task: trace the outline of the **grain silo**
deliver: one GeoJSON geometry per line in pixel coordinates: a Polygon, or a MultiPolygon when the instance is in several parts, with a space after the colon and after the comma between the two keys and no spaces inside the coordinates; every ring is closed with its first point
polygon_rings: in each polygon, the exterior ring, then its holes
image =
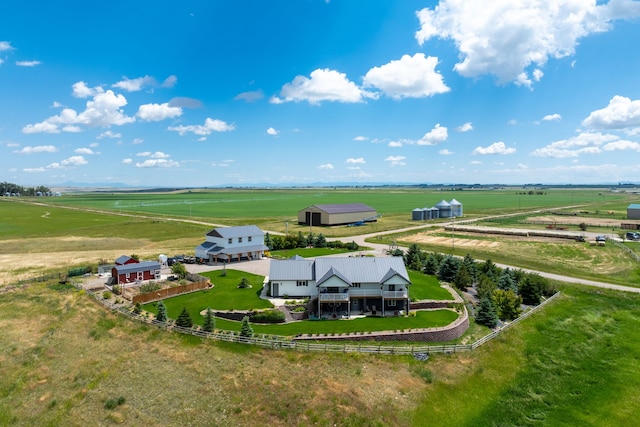
{"type": "Polygon", "coordinates": [[[431,213],[430,219],[437,219],[441,216],[439,216],[440,210],[436,207],[435,206],[430,209],[431,213]]]}
{"type": "Polygon", "coordinates": [[[439,209],[439,217],[442,218],[450,218],[452,215],[452,211],[451,206],[447,201],[443,200],[438,203],[434,206],[439,209]]]}
{"type": "Polygon", "coordinates": [[[451,212],[453,217],[461,217],[463,214],[463,207],[462,203],[461,203],[454,198],[449,203],[451,207],[451,212]]]}
{"type": "Polygon", "coordinates": [[[412,220],[424,220],[425,218],[423,209],[419,208],[415,208],[412,212],[412,220]]]}

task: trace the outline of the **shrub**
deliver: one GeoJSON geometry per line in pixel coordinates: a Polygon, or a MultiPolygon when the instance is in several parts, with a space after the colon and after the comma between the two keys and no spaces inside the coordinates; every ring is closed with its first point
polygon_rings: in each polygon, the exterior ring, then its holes
{"type": "Polygon", "coordinates": [[[107,400],[104,405],[105,409],[111,410],[115,408],[124,404],[126,400],[123,396],[121,396],[117,398],[112,398],[107,400]]]}
{"type": "Polygon", "coordinates": [[[277,309],[271,309],[256,313],[252,318],[253,323],[283,323],[285,320],[285,314],[277,309]]]}
{"type": "Polygon", "coordinates": [[[243,277],[239,285],[238,284],[238,288],[242,289],[246,288],[250,288],[252,287],[249,281],[246,277],[243,277]]]}
{"type": "Polygon", "coordinates": [[[106,301],[106,299],[110,299],[112,295],[113,294],[109,291],[104,291],[106,292],[103,292],[102,296],[106,301]]]}
{"type": "Polygon", "coordinates": [[[139,289],[141,294],[144,294],[154,292],[161,289],[161,288],[160,284],[159,284],[154,281],[149,282],[141,285],[139,289]]]}

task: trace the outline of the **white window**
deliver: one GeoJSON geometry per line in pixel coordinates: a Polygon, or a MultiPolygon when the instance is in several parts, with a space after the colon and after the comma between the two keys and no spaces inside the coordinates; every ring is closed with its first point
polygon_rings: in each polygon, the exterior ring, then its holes
{"type": "Polygon", "coordinates": [[[297,285],[298,287],[303,286],[308,286],[308,281],[297,281],[297,285]]]}
{"type": "Polygon", "coordinates": [[[238,239],[238,243],[242,243],[242,237],[239,237],[238,239]]]}
{"type": "Polygon", "coordinates": [[[396,300],[394,299],[388,301],[388,306],[393,307],[397,306],[396,305],[396,300]]]}
{"type": "Polygon", "coordinates": [[[248,236],[248,242],[252,242],[252,236],[248,236]]]}

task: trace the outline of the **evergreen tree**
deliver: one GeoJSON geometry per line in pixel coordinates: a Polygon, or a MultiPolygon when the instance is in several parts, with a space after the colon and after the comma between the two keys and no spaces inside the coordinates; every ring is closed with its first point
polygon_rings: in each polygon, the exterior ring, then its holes
{"type": "Polygon", "coordinates": [[[512,290],[515,294],[518,290],[518,286],[513,276],[511,269],[507,267],[507,268],[503,270],[500,274],[498,281],[498,288],[504,290],[512,290]]]}
{"type": "Polygon", "coordinates": [[[518,292],[522,299],[524,304],[529,305],[535,305],[539,304],[547,283],[546,279],[534,273],[530,274],[527,274],[520,284],[518,292]]]}
{"type": "Polygon", "coordinates": [[[306,238],[306,246],[311,247],[309,246],[314,246],[315,238],[315,236],[310,232],[308,236],[306,238]]]}
{"type": "Polygon", "coordinates": [[[193,322],[185,306],[183,308],[181,312],[176,320],[176,326],[178,326],[186,328],[190,328],[193,326],[193,322]]]}
{"type": "Polygon", "coordinates": [[[411,270],[418,271],[422,271],[421,250],[417,244],[413,242],[409,247],[404,257],[404,262],[407,267],[411,270]]]}
{"type": "Polygon", "coordinates": [[[479,299],[486,298],[491,298],[494,290],[498,287],[494,280],[489,277],[483,273],[480,273],[478,281],[476,285],[476,292],[479,299]]]}
{"type": "Polygon", "coordinates": [[[273,250],[273,243],[270,235],[269,232],[266,232],[264,238],[264,244],[271,250],[273,250]]]}
{"type": "Polygon", "coordinates": [[[458,259],[451,256],[446,256],[440,265],[438,276],[439,280],[450,283],[454,281],[458,269],[458,265],[460,262],[458,259]]]}
{"type": "Polygon", "coordinates": [[[476,283],[478,279],[478,269],[475,261],[473,257],[470,256],[470,254],[466,254],[463,260],[463,262],[465,265],[471,278],[472,283],[476,283]]]}
{"type": "Polygon", "coordinates": [[[253,330],[250,324],[248,316],[244,316],[242,322],[240,332],[240,336],[248,338],[251,338],[253,335],[253,330]]]}
{"type": "Polygon", "coordinates": [[[477,309],[475,319],[477,323],[493,328],[496,326],[499,320],[496,310],[491,298],[485,297],[480,300],[480,303],[477,309]]]}
{"type": "Polygon", "coordinates": [[[453,282],[453,286],[458,289],[462,291],[466,291],[468,287],[472,285],[472,280],[467,268],[466,264],[463,262],[460,263],[453,282]]]}
{"type": "Polygon", "coordinates": [[[213,332],[215,329],[215,317],[213,311],[209,308],[208,307],[204,317],[203,330],[207,332],[213,332]]]}
{"type": "Polygon", "coordinates": [[[439,264],[438,259],[433,255],[435,254],[431,253],[426,256],[426,257],[423,270],[425,274],[433,275],[437,274],[439,268],[439,264]]]}
{"type": "Polygon", "coordinates": [[[164,301],[160,301],[158,304],[157,309],[156,320],[160,322],[166,322],[167,320],[167,314],[166,307],[163,302],[164,301]]]}
{"type": "Polygon", "coordinates": [[[325,236],[321,233],[319,233],[316,238],[314,244],[315,247],[318,248],[323,248],[327,247],[327,244],[325,236]]]}
{"type": "Polygon", "coordinates": [[[296,247],[301,248],[307,247],[306,246],[307,242],[307,238],[303,235],[302,231],[299,231],[297,237],[297,242],[296,247]]]}
{"type": "Polygon", "coordinates": [[[489,259],[482,263],[479,267],[479,271],[483,273],[489,277],[493,279],[497,279],[499,277],[500,269],[500,268],[493,263],[490,259],[489,259]]]}
{"type": "Polygon", "coordinates": [[[133,314],[137,315],[141,314],[142,310],[142,308],[140,302],[136,302],[132,311],[133,314]]]}

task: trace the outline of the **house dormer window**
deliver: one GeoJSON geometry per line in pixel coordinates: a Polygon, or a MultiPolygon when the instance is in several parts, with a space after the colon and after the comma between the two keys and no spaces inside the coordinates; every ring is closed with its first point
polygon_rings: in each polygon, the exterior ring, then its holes
{"type": "Polygon", "coordinates": [[[242,237],[239,237],[238,239],[238,243],[242,243],[242,237]]]}
{"type": "Polygon", "coordinates": [[[228,240],[228,244],[232,244],[232,238],[229,238],[228,240]]]}

